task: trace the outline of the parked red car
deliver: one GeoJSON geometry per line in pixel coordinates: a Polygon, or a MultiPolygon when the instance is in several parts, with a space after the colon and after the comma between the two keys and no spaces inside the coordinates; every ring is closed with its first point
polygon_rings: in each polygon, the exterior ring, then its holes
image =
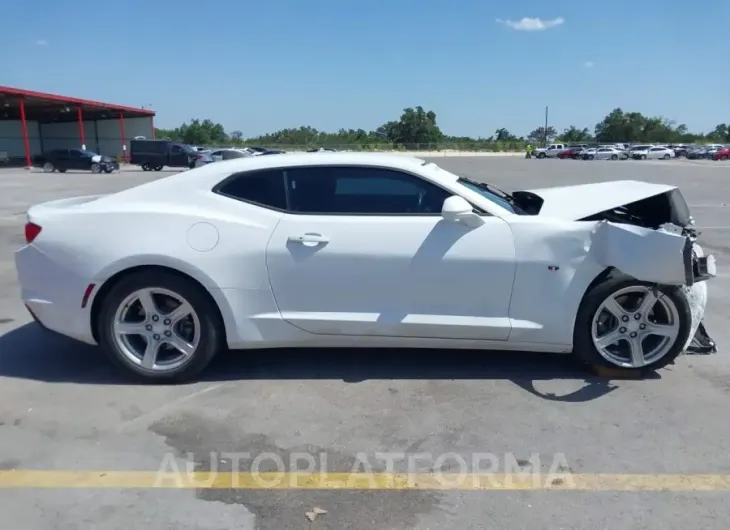
{"type": "Polygon", "coordinates": [[[580,153],[585,149],[582,147],[570,147],[557,154],[558,159],[577,159],[580,157],[580,153]]]}
{"type": "Polygon", "coordinates": [[[712,156],[713,160],[726,160],[730,159],[730,148],[727,148],[716,151],[712,156]]]}

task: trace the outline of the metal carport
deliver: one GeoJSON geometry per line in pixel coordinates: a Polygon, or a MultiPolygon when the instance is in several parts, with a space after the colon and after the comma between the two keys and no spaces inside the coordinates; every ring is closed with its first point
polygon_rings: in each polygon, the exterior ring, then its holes
{"type": "Polygon", "coordinates": [[[154,138],[154,110],[137,108],[4,86],[0,86],[0,162],[4,159],[7,164],[30,167],[33,156],[51,148],[88,148],[106,155],[119,157],[124,161],[128,160],[129,139],[139,136],[154,138]]]}

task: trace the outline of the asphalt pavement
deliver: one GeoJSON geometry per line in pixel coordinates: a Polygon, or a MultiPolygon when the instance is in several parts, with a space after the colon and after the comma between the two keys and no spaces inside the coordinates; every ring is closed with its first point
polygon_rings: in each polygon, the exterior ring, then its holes
{"type": "Polygon", "coordinates": [[[28,530],[95,528],[102,530],[141,528],[192,530],[252,529],[283,530],[304,528],[374,530],[532,529],[726,529],[730,496],[730,363],[729,356],[730,276],[724,264],[730,257],[730,164],[706,162],[592,162],[498,158],[439,158],[435,161],[447,169],[511,190],[612,180],[634,179],[680,185],[701,229],[701,243],[718,257],[719,276],[711,281],[707,328],[721,350],[714,356],[681,357],[675,365],[646,380],[610,380],[591,377],[562,357],[543,354],[490,352],[337,350],[231,353],[216,360],[202,382],[178,386],[130,385],[92,348],[40,331],[19,302],[12,253],[23,241],[24,212],[29,205],[51,199],[116,191],[166,174],[126,171],[113,175],[51,174],[0,169],[0,506],[4,527],[28,530]],[[317,471],[316,477],[292,490],[289,483],[296,470],[317,471]],[[346,480],[353,469],[373,481],[366,484],[346,480]],[[478,471],[497,472],[488,483],[474,480],[478,471]],[[199,482],[173,480],[197,471],[199,482]],[[157,483],[161,470],[172,483],[157,483]]]}

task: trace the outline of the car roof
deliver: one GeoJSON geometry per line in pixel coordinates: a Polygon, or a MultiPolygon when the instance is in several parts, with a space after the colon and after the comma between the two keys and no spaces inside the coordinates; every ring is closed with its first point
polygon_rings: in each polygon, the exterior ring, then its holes
{"type": "Polygon", "coordinates": [[[175,174],[130,188],[114,194],[115,198],[121,200],[152,199],[161,195],[182,197],[183,195],[194,194],[202,190],[210,190],[223,180],[236,173],[269,169],[317,166],[328,166],[347,165],[391,168],[408,172],[417,172],[429,180],[436,182],[452,182],[459,177],[421,159],[406,155],[371,153],[333,152],[316,152],[318,153],[284,154],[240,158],[218,162],[175,174]]]}
{"type": "Polygon", "coordinates": [[[373,153],[319,152],[312,153],[280,154],[263,157],[255,157],[225,161],[214,166],[210,166],[211,173],[229,174],[242,171],[295,167],[303,167],[315,165],[353,165],[379,167],[389,167],[408,171],[425,164],[424,160],[405,155],[400,155],[373,153]]]}

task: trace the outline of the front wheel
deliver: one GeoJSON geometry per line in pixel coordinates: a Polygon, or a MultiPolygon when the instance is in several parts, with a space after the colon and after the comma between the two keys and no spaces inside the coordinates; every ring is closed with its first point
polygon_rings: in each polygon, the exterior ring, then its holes
{"type": "Polygon", "coordinates": [[[164,166],[158,165],[160,166],[156,166],[155,165],[154,170],[160,172],[158,171],[162,171],[163,167],[164,166]]]}
{"type": "Polygon", "coordinates": [[[55,169],[54,164],[50,162],[47,162],[43,164],[43,171],[47,173],[50,173],[54,171],[55,169]]]}
{"type": "Polygon", "coordinates": [[[91,166],[91,172],[96,174],[101,173],[102,169],[100,164],[96,163],[93,163],[91,166]]]}
{"type": "Polygon", "coordinates": [[[664,160],[668,160],[672,157],[668,154],[665,154],[663,157],[664,160]]]}
{"type": "Polygon", "coordinates": [[[680,287],[658,286],[618,273],[614,273],[587,293],[581,304],[576,318],[574,334],[574,356],[593,367],[608,367],[630,371],[649,371],[661,368],[673,362],[682,351],[689,337],[692,323],[692,316],[687,298],[680,287]]]}
{"type": "Polygon", "coordinates": [[[646,160],[647,159],[647,155],[641,155],[640,159],[642,160],[646,160]]]}
{"type": "Polygon", "coordinates": [[[723,161],[727,161],[728,159],[728,155],[721,155],[719,158],[719,160],[723,161]]]}
{"type": "Polygon", "coordinates": [[[595,156],[593,155],[589,155],[588,158],[590,160],[594,160],[595,156]]]}
{"type": "Polygon", "coordinates": [[[537,157],[538,159],[542,159],[546,158],[546,154],[543,152],[539,153],[538,153],[537,157]]]}
{"type": "Polygon", "coordinates": [[[143,171],[151,171],[152,169],[151,165],[147,163],[143,163],[141,167],[143,171]]]}
{"type": "Polygon", "coordinates": [[[614,155],[611,156],[611,160],[618,160],[618,156],[614,154],[614,155]]]}
{"type": "Polygon", "coordinates": [[[223,326],[215,303],[206,290],[187,279],[170,273],[145,271],[124,278],[112,288],[104,300],[97,323],[98,334],[101,348],[115,364],[138,378],[149,381],[183,382],[192,379],[205,369],[224,344],[223,326]]]}

